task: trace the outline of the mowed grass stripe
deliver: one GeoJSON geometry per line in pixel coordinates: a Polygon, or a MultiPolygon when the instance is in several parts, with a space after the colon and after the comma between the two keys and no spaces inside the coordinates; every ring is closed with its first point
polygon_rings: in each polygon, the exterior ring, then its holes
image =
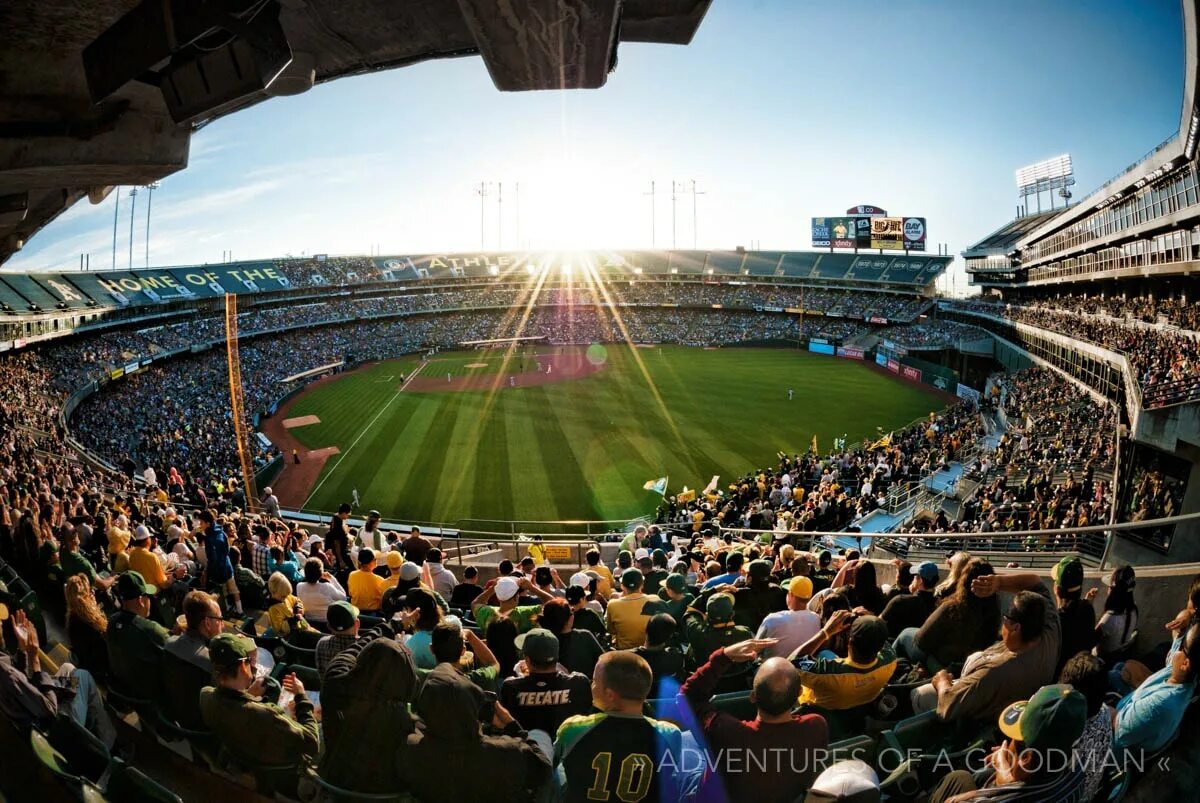
{"type": "Polygon", "coordinates": [[[409,501],[417,496],[411,489],[415,453],[434,424],[444,397],[404,393],[396,404],[402,406],[404,420],[392,420],[383,440],[372,445],[377,461],[372,482],[361,499],[365,507],[403,511],[410,509],[409,501]]]}
{"type": "Polygon", "coordinates": [[[508,425],[513,416],[510,406],[520,406],[515,394],[501,394],[497,401],[495,413],[482,422],[482,428],[472,454],[474,462],[471,472],[467,474],[467,481],[471,483],[473,499],[495,512],[492,518],[511,519],[515,516],[513,505],[513,485],[509,467],[509,450],[508,425]]]}
{"type": "Polygon", "coordinates": [[[572,442],[567,433],[572,426],[569,418],[583,411],[567,409],[568,405],[555,403],[547,388],[559,387],[554,385],[525,389],[541,398],[536,403],[548,413],[535,420],[535,438],[537,449],[541,456],[541,464],[531,463],[527,467],[530,482],[543,482],[554,488],[554,514],[548,518],[563,519],[579,518],[590,519],[599,517],[591,503],[591,492],[580,461],[582,457],[576,450],[581,444],[572,442]]]}
{"type": "MultiPolygon", "coordinates": [[[[528,388],[521,391],[519,402],[506,405],[507,419],[505,429],[507,445],[507,470],[510,489],[509,504],[503,509],[510,511],[512,518],[522,518],[539,520],[556,518],[557,507],[554,500],[558,492],[557,485],[547,474],[542,455],[537,446],[538,432],[536,422],[542,417],[535,397],[540,388],[528,388]]],[[[479,508],[469,515],[487,518],[505,518],[502,516],[493,516],[488,508],[479,508]]]]}

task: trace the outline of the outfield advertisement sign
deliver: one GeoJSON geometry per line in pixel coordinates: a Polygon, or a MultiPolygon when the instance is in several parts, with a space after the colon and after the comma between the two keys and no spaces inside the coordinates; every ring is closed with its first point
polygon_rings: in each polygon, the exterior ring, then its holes
{"type": "Polygon", "coordinates": [[[857,248],[857,218],[849,217],[828,218],[830,222],[831,244],[832,248],[857,248]]]}
{"type": "Polygon", "coordinates": [[[906,365],[902,366],[903,370],[903,376],[908,379],[915,381],[921,381],[922,373],[919,369],[906,365]]]}
{"type": "Polygon", "coordinates": [[[870,219],[870,248],[884,250],[904,250],[904,219],[896,217],[877,217],[870,219]]]}
{"type": "Polygon", "coordinates": [[[823,342],[818,342],[814,340],[810,340],[809,347],[809,351],[815,353],[823,354],[831,356],[835,355],[835,349],[833,345],[823,342]]]}
{"type": "Polygon", "coordinates": [[[888,358],[885,363],[887,369],[893,373],[899,373],[900,369],[900,363],[894,359],[888,358]]]}
{"type": "Polygon", "coordinates": [[[875,357],[875,361],[877,365],[883,367],[887,367],[889,361],[888,357],[885,353],[881,351],[877,351],[875,357]]]}
{"type": "Polygon", "coordinates": [[[837,356],[845,358],[860,360],[864,360],[864,353],[862,349],[847,347],[838,347],[837,352],[837,356]]]}

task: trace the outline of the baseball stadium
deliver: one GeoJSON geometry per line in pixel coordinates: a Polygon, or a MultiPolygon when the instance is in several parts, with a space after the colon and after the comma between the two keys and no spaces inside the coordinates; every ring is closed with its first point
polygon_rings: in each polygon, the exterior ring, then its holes
{"type": "MultiPolygon", "coordinates": [[[[0,322],[0,801],[580,802],[1049,801],[1195,800],[1200,774],[1200,236],[1200,0],[1104,6],[1086,25],[1072,9],[1030,9],[1047,31],[1063,20],[1160,54],[1134,84],[1173,74],[1167,138],[1143,142],[1148,121],[1095,119],[1082,152],[1127,162],[1126,137],[1152,149],[1105,181],[1067,153],[1016,169],[1017,213],[991,212],[991,189],[935,186],[943,214],[972,239],[956,253],[931,235],[943,221],[904,207],[936,196],[892,189],[894,212],[863,202],[877,179],[843,164],[841,202],[808,208],[783,191],[648,180],[649,236],[624,234],[625,206],[560,177],[543,209],[536,188],[561,165],[527,142],[539,113],[595,182],[646,160],[677,96],[707,105],[709,90],[736,101],[719,124],[658,152],[718,153],[743,167],[780,147],[757,127],[792,99],[760,52],[739,56],[762,82],[721,88],[699,78],[739,35],[783,36],[810,12],[697,0],[405,0],[11,1],[0,16],[0,322]],[[380,121],[455,110],[455,69],[487,82],[487,110],[509,109],[521,132],[473,129],[374,141],[328,103],[378,103],[380,121]],[[474,185],[469,208],[417,203],[400,222],[364,208],[393,162],[410,172],[402,194],[462,177],[458,162],[514,165],[529,150],[521,181],[474,185]],[[725,192],[723,215],[763,227],[785,213],[784,240],[705,245],[697,196],[725,192]],[[347,217],[389,246],[286,251],[347,217]],[[310,134],[369,165],[282,162],[310,134]],[[271,217],[297,175],[318,216],[271,217]],[[566,120],[574,102],[604,141],[590,156],[566,120]],[[225,236],[247,237],[257,256],[208,260],[225,236]],[[631,121],[646,86],[664,118],[631,121]],[[265,110],[302,110],[304,126],[273,125],[265,110]],[[400,103],[385,91],[391,72],[415,95],[400,103]],[[692,246],[677,248],[680,203],[692,246]],[[222,170],[237,175],[241,190],[217,185],[222,170]]],[[[944,51],[897,59],[897,76],[929,67],[980,96],[996,78],[944,51]]],[[[1014,145],[975,131],[982,160],[1001,163],[1058,148],[1061,130],[1031,128],[1014,145]]],[[[892,110],[892,132],[922,165],[935,122],[892,110]]],[[[822,146],[813,131],[797,131],[801,162],[822,146]]],[[[928,1],[911,15],[975,14],[928,1]]]]}

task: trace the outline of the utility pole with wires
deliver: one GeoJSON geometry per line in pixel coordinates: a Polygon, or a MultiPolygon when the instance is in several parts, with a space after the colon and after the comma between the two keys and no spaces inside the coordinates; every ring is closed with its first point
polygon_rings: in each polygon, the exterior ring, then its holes
{"type": "Polygon", "coordinates": [[[655,181],[651,180],[651,190],[647,193],[642,193],[644,196],[647,195],[651,197],[652,249],[656,247],[656,220],[655,209],[656,205],[655,194],[655,181]]]}
{"type": "Polygon", "coordinates": [[[145,267],[149,268],[150,242],[150,231],[151,209],[153,193],[159,186],[158,182],[152,182],[145,186],[147,193],[147,204],[145,241],[145,267]]]}
{"type": "Polygon", "coordinates": [[[488,187],[490,182],[481,182],[475,192],[480,196],[481,208],[481,251],[486,249],[485,238],[486,234],[485,229],[485,219],[486,199],[489,195],[488,187]]]}
{"type": "Polygon", "coordinates": [[[697,195],[702,194],[708,194],[704,191],[697,191],[696,179],[690,179],[691,187],[690,192],[693,197],[693,249],[696,250],[698,238],[697,233],[697,195]]]}
{"type": "Polygon", "coordinates": [[[114,190],[114,198],[115,202],[114,209],[113,237],[112,246],[112,270],[115,271],[116,263],[117,233],[119,213],[119,198],[120,188],[118,185],[114,190]]]}
{"type": "Polygon", "coordinates": [[[134,229],[136,206],[137,187],[130,189],[131,209],[128,266],[129,270],[132,270],[132,263],[134,239],[134,229]]]}

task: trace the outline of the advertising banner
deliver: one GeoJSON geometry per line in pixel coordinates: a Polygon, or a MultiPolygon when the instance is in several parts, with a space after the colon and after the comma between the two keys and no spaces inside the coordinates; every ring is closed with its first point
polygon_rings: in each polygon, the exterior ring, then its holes
{"type": "Polygon", "coordinates": [[[904,219],[895,217],[878,217],[870,219],[870,248],[886,250],[903,250],[904,219]]]}
{"type": "Polygon", "coordinates": [[[878,324],[882,324],[886,325],[888,323],[888,319],[886,317],[878,316],[868,316],[867,319],[869,323],[878,324]]]}
{"type": "Polygon", "coordinates": [[[817,344],[828,344],[828,339],[823,338],[812,337],[814,338],[810,338],[810,344],[814,343],[817,344]]]}
{"type": "Polygon", "coordinates": [[[830,218],[822,218],[813,217],[811,227],[811,244],[813,248],[829,247],[831,243],[831,233],[830,218]]]}
{"type": "Polygon", "coordinates": [[[110,378],[114,380],[123,377],[125,372],[124,368],[118,368],[110,371],[110,378]]]}
{"type": "Polygon", "coordinates": [[[857,243],[856,224],[855,218],[849,217],[836,217],[826,219],[830,222],[829,229],[831,236],[831,244],[833,248],[855,248],[857,243]]]}
{"type": "Polygon", "coordinates": [[[894,373],[899,373],[900,369],[900,364],[894,359],[886,359],[886,368],[890,371],[894,373]]]}
{"type": "Polygon", "coordinates": [[[809,346],[809,351],[815,353],[823,354],[833,356],[835,353],[835,349],[833,345],[826,343],[822,343],[810,341],[809,346]]]}
{"type": "Polygon", "coordinates": [[[875,356],[875,360],[876,364],[882,367],[886,367],[888,363],[888,358],[886,354],[881,351],[877,351],[875,356]]]}
{"type": "Polygon", "coordinates": [[[980,392],[966,385],[959,383],[956,390],[956,395],[960,398],[978,403],[981,398],[980,392]]]}
{"type": "Polygon", "coordinates": [[[922,217],[910,217],[903,220],[903,245],[905,250],[912,251],[926,251],[926,220],[922,217]]]}
{"type": "Polygon", "coordinates": [[[837,356],[845,358],[860,360],[864,360],[864,353],[861,349],[848,347],[838,347],[837,352],[837,356]]]}
{"type": "Polygon", "coordinates": [[[134,362],[124,365],[124,373],[127,375],[131,374],[137,371],[140,365],[139,362],[134,362]]]}
{"type": "Polygon", "coordinates": [[[855,219],[856,247],[864,249],[871,247],[871,218],[867,217],[857,217],[855,219]]]}
{"type": "Polygon", "coordinates": [[[862,216],[886,216],[887,212],[882,208],[872,205],[858,205],[847,210],[847,215],[862,216]]]}
{"type": "Polygon", "coordinates": [[[905,365],[907,366],[903,366],[903,374],[905,378],[916,381],[920,381],[922,377],[922,372],[914,367],[905,365]]]}

